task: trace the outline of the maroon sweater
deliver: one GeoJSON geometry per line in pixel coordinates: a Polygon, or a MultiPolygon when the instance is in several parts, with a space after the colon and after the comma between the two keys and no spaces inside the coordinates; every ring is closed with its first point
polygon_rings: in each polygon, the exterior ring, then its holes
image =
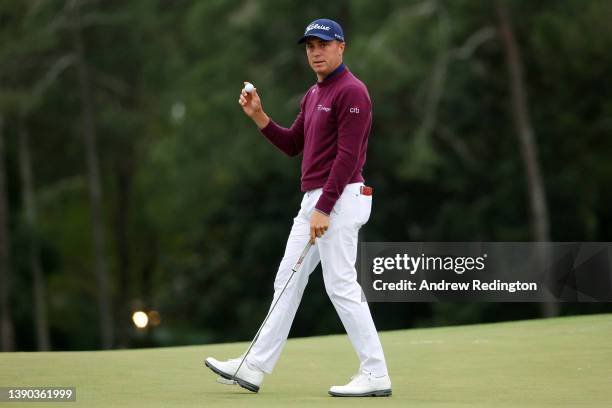
{"type": "Polygon", "coordinates": [[[316,205],[316,209],[329,215],[347,183],[363,182],[362,169],[365,163],[368,137],[372,121],[371,103],[366,86],[345,67],[341,71],[312,86],[303,97],[300,104],[300,112],[290,128],[283,128],[271,120],[261,131],[272,143],[289,156],[295,156],[303,152],[301,184],[301,190],[304,192],[322,187],[322,194],[316,205]]]}

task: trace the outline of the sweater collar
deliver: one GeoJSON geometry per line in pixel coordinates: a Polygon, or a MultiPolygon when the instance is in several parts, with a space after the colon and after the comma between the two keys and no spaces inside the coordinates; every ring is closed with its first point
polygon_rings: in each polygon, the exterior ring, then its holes
{"type": "Polygon", "coordinates": [[[341,63],[337,68],[328,75],[326,77],[323,81],[319,82],[317,82],[317,87],[322,87],[330,85],[330,84],[335,82],[341,77],[348,71],[345,64],[341,63]]]}

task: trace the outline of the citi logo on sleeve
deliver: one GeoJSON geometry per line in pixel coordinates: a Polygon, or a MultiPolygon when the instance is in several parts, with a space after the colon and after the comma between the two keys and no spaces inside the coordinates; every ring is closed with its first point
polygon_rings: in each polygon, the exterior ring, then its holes
{"type": "Polygon", "coordinates": [[[350,107],[349,112],[352,113],[358,114],[360,111],[358,107],[350,107]]]}

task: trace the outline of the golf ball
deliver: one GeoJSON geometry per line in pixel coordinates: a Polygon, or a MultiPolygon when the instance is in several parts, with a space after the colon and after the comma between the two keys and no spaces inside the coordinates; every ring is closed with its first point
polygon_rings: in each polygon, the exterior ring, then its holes
{"type": "Polygon", "coordinates": [[[254,88],[253,84],[249,83],[246,83],[244,87],[244,90],[248,93],[249,93],[253,92],[254,88]]]}

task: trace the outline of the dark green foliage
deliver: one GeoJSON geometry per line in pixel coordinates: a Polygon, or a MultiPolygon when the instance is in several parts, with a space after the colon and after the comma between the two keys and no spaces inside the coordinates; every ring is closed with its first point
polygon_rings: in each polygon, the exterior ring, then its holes
{"type": "MultiPolygon", "coordinates": [[[[370,241],[532,240],[525,180],[511,113],[503,47],[496,33],[497,18],[491,1],[460,1],[164,1],[87,1],[82,10],[86,58],[95,86],[95,104],[113,297],[135,308],[157,309],[163,324],[145,335],[130,330],[128,346],[165,345],[250,339],[269,306],[274,275],[301,198],[299,188],[300,160],[286,158],[262,137],[237,104],[238,94],[245,79],[255,83],[267,112],[281,125],[289,126],[298,112],[301,95],[316,80],[306,62],[304,48],[295,44],[307,22],[324,15],[342,22],[348,39],[344,62],[368,85],[374,105],[374,125],[364,177],[376,190],[372,217],[361,238],[370,241]],[[129,282],[126,299],[121,299],[119,268],[121,247],[127,251],[129,282]],[[119,214],[124,212],[127,241],[118,245],[119,214]],[[439,94],[435,94],[435,72],[442,72],[439,94]],[[482,41],[469,42],[480,31],[482,41]]],[[[80,106],[75,68],[67,65],[39,95],[33,92],[58,59],[73,52],[63,1],[2,1],[0,8],[0,108],[5,115],[15,271],[13,301],[19,349],[34,347],[29,275],[26,254],[20,244],[29,233],[39,236],[47,281],[52,341],[57,349],[97,348],[98,330],[91,250],[89,208],[79,120],[80,106]],[[20,120],[27,122],[31,135],[38,207],[39,231],[27,231],[22,227],[15,136],[20,120]]],[[[523,58],[529,101],[550,209],[552,237],[556,241],[609,240],[612,226],[612,110],[610,76],[612,61],[611,3],[605,0],[510,1],[523,58]]],[[[537,316],[537,305],[471,304],[372,304],[379,329],[514,319],[537,316]]],[[[307,290],[291,334],[306,335],[343,331],[316,271],[307,290]]],[[[609,310],[608,305],[565,305],[563,314],[609,310]]],[[[116,311],[115,324],[131,317],[116,311]]]]}

